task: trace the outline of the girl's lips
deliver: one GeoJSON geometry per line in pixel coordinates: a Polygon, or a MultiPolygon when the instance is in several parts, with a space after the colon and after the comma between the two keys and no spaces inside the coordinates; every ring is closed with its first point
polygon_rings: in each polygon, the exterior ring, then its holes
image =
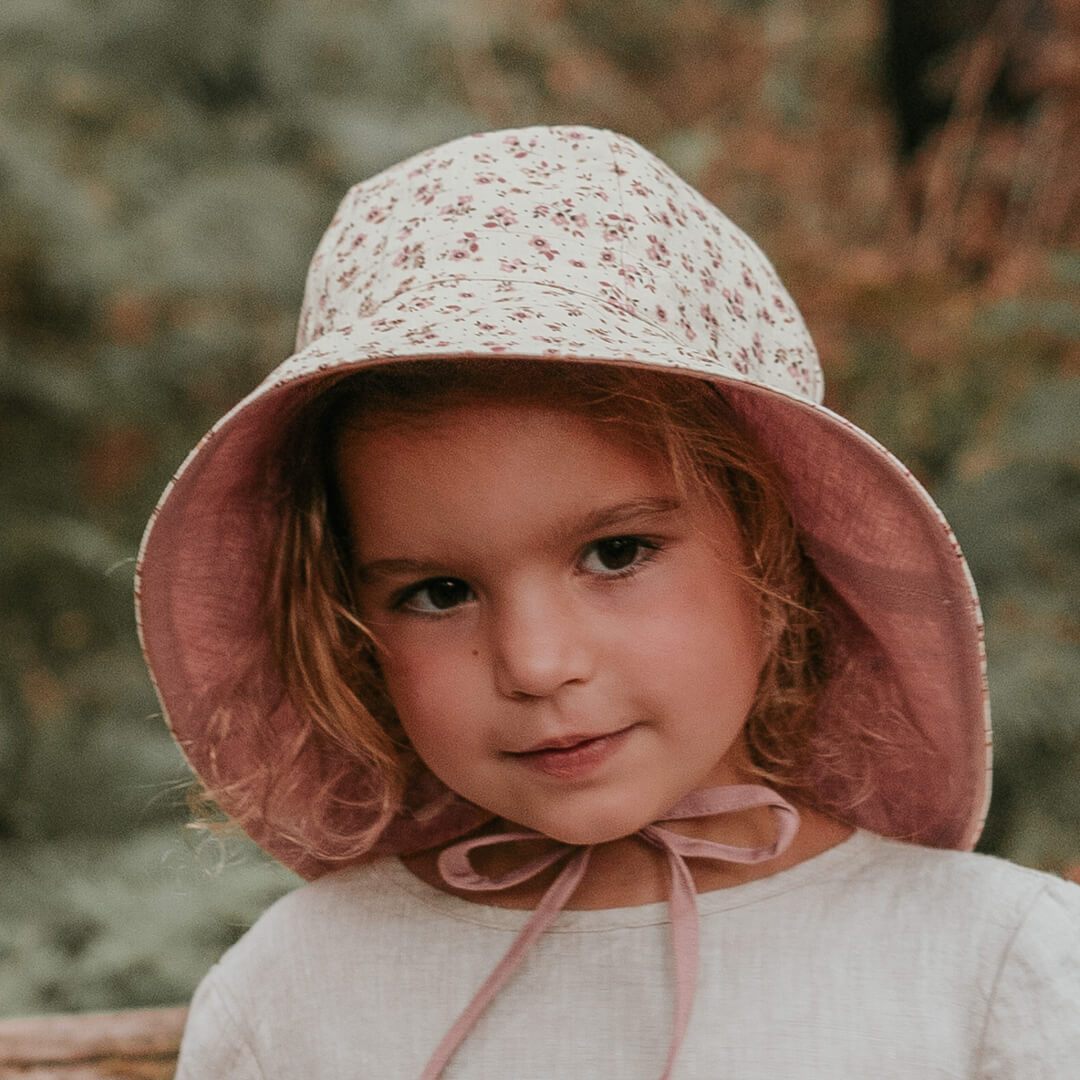
{"type": "Polygon", "coordinates": [[[618,750],[628,737],[633,728],[632,725],[614,732],[598,736],[575,737],[568,745],[549,744],[530,751],[514,753],[508,755],[531,769],[558,779],[579,779],[596,769],[618,750]]]}

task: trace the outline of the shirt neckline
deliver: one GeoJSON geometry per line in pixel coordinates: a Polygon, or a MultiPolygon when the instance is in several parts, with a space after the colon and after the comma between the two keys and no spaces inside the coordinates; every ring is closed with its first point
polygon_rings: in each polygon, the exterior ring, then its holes
{"type": "MultiPolygon", "coordinates": [[[[874,834],[857,828],[850,836],[831,848],[776,873],[741,884],[697,894],[697,907],[701,917],[753,904],[828,877],[834,877],[864,860],[884,840],[874,834]]],[[[426,907],[456,921],[517,932],[526,924],[533,914],[531,910],[501,908],[471,901],[443,892],[412,874],[397,857],[389,857],[371,865],[370,869],[390,888],[407,893],[426,907]]],[[[663,900],[631,907],[562,911],[546,932],[586,932],[664,924],[670,922],[667,901],[663,900]]]]}

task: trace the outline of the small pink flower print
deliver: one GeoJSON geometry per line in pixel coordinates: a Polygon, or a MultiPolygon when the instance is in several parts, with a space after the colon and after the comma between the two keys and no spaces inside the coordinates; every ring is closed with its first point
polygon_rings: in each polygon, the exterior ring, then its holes
{"type": "Polygon", "coordinates": [[[732,291],[726,287],[720,291],[725,300],[730,313],[741,320],[746,320],[743,295],[737,290],[732,291]]]}
{"type": "Polygon", "coordinates": [[[759,285],[748,267],[744,265],[742,271],[742,281],[746,288],[761,294],[761,289],[759,285]]]}
{"type": "Polygon", "coordinates": [[[748,374],[750,367],[750,357],[746,347],[740,347],[737,352],[734,362],[735,369],[743,374],[748,374]]]}
{"type": "Polygon", "coordinates": [[[670,261],[668,249],[665,243],[653,234],[649,234],[647,238],[651,242],[647,252],[648,258],[662,266],[666,266],[670,265],[670,261]]]}
{"type": "Polygon", "coordinates": [[[499,261],[499,265],[500,271],[507,273],[511,273],[525,268],[525,264],[523,260],[519,258],[509,259],[502,256],[499,261]]]}
{"type": "Polygon", "coordinates": [[[610,249],[605,249],[601,252],[600,259],[601,263],[607,265],[615,265],[616,260],[615,252],[610,249]]]}
{"type": "Polygon", "coordinates": [[[406,338],[411,344],[420,345],[430,341],[435,335],[434,328],[430,325],[409,329],[406,333],[406,338]]]}
{"type": "Polygon", "coordinates": [[[424,263],[423,246],[420,242],[413,244],[404,246],[392,262],[395,267],[423,267],[424,263]]]}
{"type": "Polygon", "coordinates": [[[710,271],[707,270],[701,273],[700,279],[703,290],[711,292],[715,290],[717,283],[715,278],[710,271]]]}
{"type": "Polygon", "coordinates": [[[466,232],[459,242],[469,253],[474,253],[478,251],[478,240],[476,232],[466,232]]]}
{"type": "Polygon", "coordinates": [[[530,241],[530,245],[536,249],[550,261],[554,259],[558,252],[556,249],[551,248],[550,244],[545,238],[538,236],[534,236],[530,241]]]}
{"type": "Polygon", "coordinates": [[[673,199],[669,196],[666,201],[668,210],[676,222],[681,226],[685,226],[687,220],[684,213],[680,209],[673,199]]]}
{"type": "Polygon", "coordinates": [[[516,224],[517,220],[516,216],[510,208],[500,205],[492,210],[487,221],[485,221],[485,227],[491,228],[498,227],[508,227],[516,224]]]}
{"type": "Polygon", "coordinates": [[[422,184],[416,191],[416,197],[419,202],[426,206],[430,206],[439,194],[444,190],[441,182],[437,180],[435,181],[422,184]]]}
{"type": "Polygon", "coordinates": [[[586,264],[582,261],[577,259],[569,260],[570,264],[576,268],[585,268],[586,264]]]}
{"type": "Polygon", "coordinates": [[[533,209],[533,217],[537,217],[546,218],[550,212],[550,207],[546,204],[537,204],[533,209]]]}
{"type": "Polygon", "coordinates": [[[667,322],[668,318],[668,314],[665,308],[661,306],[656,306],[656,316],[659,322],[667,322]]]}
{"type": "Polygon", "coordinates": [[[443,206],[439,211],[442,216],[455,217],[466,215],[471,211],[473,199],[472,195],[459,195],[454,203],[449,203],[443,206]]]}
{"type": "Polygon", "coordinates": [[[752,342],[752,355],[759,365],[764,361],[764,350],[760,335],[759,333],[755,333],[752,342]]]}
{"type": "Polygon", "coordinates": [[[373,206],[368,212],[365,218],[367,222],[377,223],[385,220],[386,214],[386,208],[379,206],[373,206]]]}

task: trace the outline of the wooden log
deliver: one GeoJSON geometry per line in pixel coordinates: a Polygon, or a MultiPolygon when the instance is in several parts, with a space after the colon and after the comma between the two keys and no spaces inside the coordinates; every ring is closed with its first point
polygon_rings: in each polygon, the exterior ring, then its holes
{"type": "Polygon", "coordinates": [[[0,1080],[168,1080],[172,1079],[187,1012],[185,1007],[92,1014],[75,1014],[0,1020],[0,1080]]]}

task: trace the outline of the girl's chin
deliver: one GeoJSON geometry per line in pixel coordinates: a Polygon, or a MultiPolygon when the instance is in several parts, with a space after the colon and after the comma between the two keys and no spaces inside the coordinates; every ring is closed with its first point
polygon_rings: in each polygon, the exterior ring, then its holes
{"type": "Polygon", "coordinates": [[[540,818],[522,826],[515,826],[510,822],[506,822],[509,828],[520,827],[539,832],[553,840],[575,846],[592,846],[609,843],[627,838],[655,820],[657,816],[644,818],[639,815],[606,816],[598,820],[560,820],[556,818],[540,818]]]}

